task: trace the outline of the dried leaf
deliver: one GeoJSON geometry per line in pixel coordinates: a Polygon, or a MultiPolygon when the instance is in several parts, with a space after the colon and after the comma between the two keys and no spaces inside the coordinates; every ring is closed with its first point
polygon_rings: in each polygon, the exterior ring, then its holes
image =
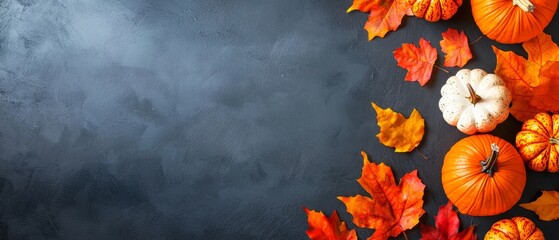
{"type": "Polygon", "coordinates": [[[353,197],[338,197],[346,206],[347,210],[353,217],[353,221],[358,227],[365,228],[375,229],[373,235],[367,240],[382,240],[397,236],[406,230],[413,228],[419,221],[424,212],[423,207],[423,198],[425,186],[417,176],[417,169],[404,175],[400,181],[399,185],[395,184],[394,176],[390,168],[383,163],[378,165],[369,161],[365,152],[362,152],[363,160],[362,176],[357,181],[372,197],[357,195],[353,197]]]}
{"type": "Polygon", "coordinates": [[[559,113],[559,106],[558,101],[559,90],[557,87],[559,79],[559,74],[557,69],[559,60],[559,47],[552,40],[550,35],[543,33],[536,37],[521,44],[528,54],[527,60],[509,51],[502,51],[493,46],[497,59],[497,64],[495,70],[495,74],[499,75],[506,83],[513,96],[510,112],[515,118],[521,121],[525,121],[535,116],[535,114],[542,112],[548,112],[559,113]]]}
{"type": "Polygon", "coordinates": [[[395,31],[401,24],[402,19],[404,15],[414,15],[411,11],[411,5],[408,4],[407,0],[354,0],[353,5],[346,11],[349,12],[356,10],[364,12],[371,12],[364,28],[368,33],[368,39],[371,40],[377,37],[384,37],[388,31],[395,31]]]}
{"type": "Polygon", "coordinates": [[[540,220],[549,221],[559,219],[559,192],[555,191],[547,191],[543,190],[541,195],[536,201],[528,203],[520,204],[520,206],[526,209],[533,211],[538,215],[540,220]]]}
{"type": "Polygon", "coordinates": [[[347,225],[342,220],[341,222],[337,211],[334,211],[330,217],[325,216],[322,212],[313,211],[306,208],[304,209],[307,214],[309,228],[306,232],[311,240],[357,240],[357,237],[355,229],[351,230],[348,230],[347,225]]]}
{"type": "Polygon", "coordinates": [[[391,108],[383,109],[374,103],[371,103],[377,114],[377,119],[380,130],[379,134],[377,136],[382,144],[389,147],[395,147],[395,152],[410,152],[418,146],[422,139],[424,134],[424,127],[425,125],[424,120],[420,114],[416,109],[413,110],[408,120],[400,113],[394,112],[391,108]]]}
{"type": "Polygon", "coordinates": [[[473,233],[474,227],[472,226],[468,227],[465,231],[459,232],[460,222],[458,217],[456,213],[452,208],[452,203],[449,202],[445,205],[440,207],[437,216],[435,216],[435,220],[436,228],[426,225],[421,225],[421,240],[444,240],[448,239],[457,240],[475,240],[475,234],[473,233]]]}
{"type": "Polygon", "coordinates": [[[440,41],[442,52],[446,53],[445,57],[444,66],[449,67],[463,67],[472,57],[467,37],[463,31],[459,33],[456,29],[449,28],[447,31],[442,33],[443,40],[440,41]]]}
{"type": "Polygon", "coordinates": [[[402,44],[402,47],[397,49],[393,52],[394,56],[397,61],[399,66],[409,71],[404,79],[407,81],[418,81],[422,87],[430,80],[433,67],[435,62],[437,58],[437,50],[431,46],[429,42],[421,37],[418,47],[411,43],[406,43],[402,44]]]}

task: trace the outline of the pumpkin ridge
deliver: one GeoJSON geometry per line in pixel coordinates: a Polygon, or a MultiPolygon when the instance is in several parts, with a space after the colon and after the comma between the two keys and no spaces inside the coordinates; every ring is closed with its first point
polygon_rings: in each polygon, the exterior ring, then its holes
{"type": "MultiPolygon", "coordinates": [[[[520,227],[520,222],[518,222],[523,220],[518,218],[513,218],[513,221],[516,225],[517,229],[520,229],[521,225],[520,227]],[[520,221],[517,221],[518,220],[520,221]]],[[[531,239],[529,238],[535,233],[538,228],[534,226],[534,227],[531,232],[527,235],[525,239],[531,239]]],[[[519,232],[519,236],[521,235],[519,232]]],[[[525,230],[525,228],[522,229],[525,230]]],[[[523,240],[524,240],[524,239],[520,239],[523,240]]]]}
{"type": "MultiPolygon", "coordinates": [[[[487,178],[487,177],[482,175],[478,175],[477,178],[479,178],[475,181],[481,181],[480,183],[474,184],[471,185],[467,192],[463,194],[466,195],[470,192],[468,191],[474,191],[480,189],[485,189],[488,183],[491,179],[487,178]],[[478,188],[473,188],[474,186],[478,188]]],[[[485,191],[477,191],[477,193],[474,199],[478,199],[481,197],[480,201],[475,201],[471,204],[469,206],[469,210],[466,212],[471,212],[474,207],[475,206],[479,203],[485,203],[486,193],[485,191]]],[[[474,209],[476,215],[478,214],[476,209],[474,209]]],[[[485,174],[487,173],[482,173],[485,174]]]]}
{"type": "MultiPolygon", "coordinates": [[[[549,148],[550,147],[545,147],[538,151],[536,151],[535,156],[533,159],[535,159],[549,148]]],[[[539,144],[546,143],[544,142],[538,142],[540,143],[535,143],[527,144],[523,146],[520,147],[523,148],[530,146],[530,145],[539,144]]]]}
{"type": "Polygon", "coordinates": [[[528,15],[530,16],[526,16],[531,19],[526,19],[526,21],[529,21],[534,25],[538,24],[537,25],[538,28],[542,28],[543,29],[545,25],[544,24],[542,21],[542,19],[538,18],[537,18],[533,15],[528,15]]]}
{"type": "MultiPolygon", "coordinates": [[[[457,191],[459,191],[459,193],[463,190],[459,188],[461,187],[455,187],[448,192],[447,191],[447,196],[450,195],[454,194],[457,191]]],[[[452,201],[455,206],[460,206],[463,204],[459,204],[466,198],[459,198],[452,201]]],[[[463,210],[459,208],[460,211],[463,212],[469,212],[469,208],[468,211],[463,211],[463,210]]],[[[459,178],[455,178],[454,180],[460,180],[459,178]]],[[[462,185],[461,183],[460,185],[462,185]]]]}
{"type": "MultiPolygon", "coordinates": [[[[510,13],[512,9],[508,6],[506,4],[502,4],[494,7],[487,6],[488,10],[482,15],[484,20],[480,22],[484,22],[488,22],[484,24],[494,24],[495,21],[502,21],[506,19],[510,18],[510,13]]],[[[504,28],[500,28],[494,27],[488,31],[484,34],[488,36],[495,34],[496,34],[498,37],[500,33],[501,35],[504,28]],[[499,31],[500,32],[495,32],[495,31],[499,31]]]]}
{"type": "MultiPolygon", "coordinates": [[[[513,189],[521,193],[523,192],[523,189],[519,189],[518,187],[520,187],[512,181],[510,181],[515,179],[510,179],[504,176],[510,176],[510,173],[509,175],[500,175],[493,181],[495,185],[495,188],[493,189],[505,189],[507,188],[502,188],[502,186],[497,186],[502,184],[501,181],[504,182],[509,183],[504,185],[510,185],[512,189],[513,189]]],[[[513,171],[512,171],[520,174],[524,174],[524,173],[513,171]]],[[[502,194],[502,192],[498,190],[499,194],[502,194]]],[[[520,199],[516,199],[517,202],[520,199]]],[[[510,177],[514,178],[514,176],[512,176],[510,177]]],[[[508,195],[507,195],[504,197],[508,197],[508,195]]],[[[503,198],[504,196],[499,196],[503,198]]]]}
{"type": "MultiPolygon", "coordinates": [[[[502,230],[498,228],[493,228],[493,227],[489,230],[492,230],[503,233],[503,235],[507,237],[509,240],[513,240],[510,236],[509,238],[509,233],[502,230]]],[[[517,227],[515,223],[513,221],[513,224],[510,225],[513,225],[514,224],[514,231],[515,229],[518,234],[518,232],[517,227]]],[[[522,240],[524,240],[523,238],[522,240]]]]}
{"type": "MultiPolygon", "coordinates": [[[[552,136],[552,134],[548,131],[550,131],[549,127],[537,117],[534,117],[534,118],[537,122],[539,124],[538,129],[541,129],[545,131],[542,135],[548,138],[552,136]]],[[[553,124],[552,119],[553,118],[549,117],[550,123],[551,124],[553,124]]],[[[546,116],[550,116],[546,114],[545,114],[546,116]]],[[[552,132],[552,129],[551,130],[552,132]]]]}

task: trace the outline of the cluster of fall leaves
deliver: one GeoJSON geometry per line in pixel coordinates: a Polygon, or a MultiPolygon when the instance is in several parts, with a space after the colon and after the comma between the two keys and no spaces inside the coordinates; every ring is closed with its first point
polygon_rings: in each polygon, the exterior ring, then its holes
{"type": "MultiPolygon", "coordinates": [[[[361,151],[363,159],[362,175],[357,181],[371,197],[359,195],[349,197],[341,196],[337,198],[345,204],[347,210],[353,217],[353,222],[357,227],[375,229],[369,240],[381,240],[395,237],[416,226],[419,222],[420,217],[425,213],[423,209],[423,198],[425,186],[419,177],[416,170],[404,175],[397,186],[391,168],[383,163],[379,164],[370,162],[366,153],[361,151]]],[[[418,146],[424,136],[424,120],[417,110],[413,110],[409,118],[405,118],[401,113],[395,112],[391,108],[383,109],[374,103],[371,104],[377,114],[377,120],[381,131],[377,135],[381,143],[386,146],[395,148],[395,152],[410,152],[418,146]]],[[[452,211],[453,206],[450,202],[440,207],[439,212],[435,217],[436,227],[420,224],[421,240],[437,240],[441,239],[460,240],[472,240],[477,239],[472,225],[459,233],[460,223],[456,212],[452,211]]],[[[305,208],[308,218],[309,229],[305,232],[312,240],[358,240],[355,229],[349,230],[345,222],[341,221],[337,212],[335,210],[329,218],[323,213],[305,208]]],[[[542,191],[543,193],[535,202],[520,204],[520,206],[535,212],[541,220],[548,221],[559,219],[559,191],[542,191]]]]}
{"type": "MultiPolygon", "coordinates": [[[[382,163],[378,165],[369,161],[366,153],[362,152],[363,160],[362,176],[357,180],[371,197],[359,195],[351,197],[338,197],[346,206],[348,212],[354,216],[353,221],[357,227],[375,229],[369,240],[379,240],[397,236],[414,227],[419,223],[419,219],[425,212],[423,208],[423,198],[425,186],[417,174],[417,170],[405,174],[401,179],[398,185],[396,185],[394,176],[390,167],[382,163]]],[[[435,217],[436,227],[422,224],[420,228],[421,235],[423,240],[451,239],[456,240],[472,240],[476,238],[473,225],[459,232],[460,223],[456,212],[452,210],[452,206],[450,202],[444,206],[440,206],[439,213],[435,217]]],[[[358,240],[355,229],[349,230],[345,222],[341,221],[335,210],[329,218],[321,212],[305,209],[308,219],[309,228],[306,232],[310,239],[339,240],[358,240]]]]}
{"type": "MultiPolygon", "coordinates": [[[[362,176],[357,180],[370,196],[337,197],[346,205],[347,210],[353,217],[353,222],[357,227],[375,229],[374,234],[367,239],[374,240],[395,237],[416,226],[424,212],[423,207],[423,197],[425,186],[417,174],[417,170],[405,174],[397,186],[390,167],[382,163],[378,165],[369,161],[366,153],[362,152],[363,160],[362,176]]],[[[559,48],[550,35],[543,33],[536,37],[521,44],[528,54],[527,60],[511,51],[504,51],[492,46],[498,62],[494,72],[503,79],[513,95],[511,114],[520,121],[525,121],[540,112],[559,112],[559,48]]],[[[380,132],[377,136],[384,145],[395,148],[395,152],[409,152],[418,146],[423,137],[425,123],[419,112],[415,108],[408,119],[401,114],[388,109],[383,109],[372,102],[373,107],[376,112],[380,132]]],[[[406,15],[412,16],[411,9],[406,0],[354,0],[353,5],[346,11],[350,12],[356,10],[371,13],[365,25],[370,40],[376,37],[384,37],[388,31],[395,30],[400,26],[402,18],[406,15]]],[[[405,43],[393,52],[398,65],[408,71],[405,77],[405,81],[418,81],[422,87],[431,79],[431,75],[437,56],[437,51],[427,40],[420,38],[419,47],[411,43],[405,43]]],[[[421,239],[476,239],[473,225],[460,232],[458,215],[452,209],[452,203],[440,207],[439,212],[435,218],[436,227],[420,224],[421,239]]],[[[308,218],[309,227],[306,233],[312,239],[332,239],[357,240],[356,230],[349,230],[345,222],[341,221],[336,211],[329,217],[320,212],[305,208],[308,218]]],[[[444,67],[463,67],[472,57],[467,36],[455,29],[449,29],[441,35],[440,47],[445,54],[444,67]]],[[[541,220],[549,221],[559,219],[559,191],[543,191],[542,195],[534,202],[519,205],[535,212],[541,220]]]]}
{"type": "MultiPolygon", "coordinates": [[[[399,66],[407,70],[408,72],[405,77],[405,81],[418,81],[422,87],[431,79],[431,75],[437,56],[437,50],[426,40],[420,37],[419,46],[418,47],[411,43],[404,43],[401,48],[396,49],[393,54],[399,66]]],[[[463,67],[472,57],[467,37],[463,31],[459,32],[455,29],[449,28],[446,32],[442,33],[443,40],[440,41],[441,48],[445,55],[444,66],[449,67],[463,67]]],[[[442,70],[448,73],[448,71],[441,69],[442,70]]]]}

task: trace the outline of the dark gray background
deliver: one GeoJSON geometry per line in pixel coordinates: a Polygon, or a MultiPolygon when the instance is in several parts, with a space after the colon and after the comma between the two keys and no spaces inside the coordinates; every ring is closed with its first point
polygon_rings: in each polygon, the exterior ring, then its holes
{"type": "MultiPolygon", "coordinates": [[[[403,80],[406,70],[397,67],[391,52],[405,42],[417,42],[422,36],[439,49],[440,34],[449,27],[465,30],[471,41],[481,36],[466,1],[453,20],[433,23],[407,16],[398,31],[368,43],[363,27],[367,13],[345,13],[352,0],[263,0],[154,1],[140,0],[0,0],[0,239],[306,239],[306,217],[303,206],[330,214],[336,208],[353,229],[351,217],[336,196],[365,193],[357,183],[362,163],[359,153],[365,149],[374,162],[385,162],[392,166],[397,178],[416,168],[426,185],[424,223],[433,224],[438,207],[447,202],[440,181],[442,158],[451,145],[465,136],[445,123],[437,106],[441,86],[458,68],[448,68],[451,75],[435,69],[431,81],[424,87],[403,80]],[[398,154],[380,144],[376,136],[378,129],[371,101],[408,115],[416,107],[426,120],[426,134],[419,148],[430,159],[424,160],[418,152],[398,154]]],[[[555,190],[559,188],[558,175],[528,171],[528,182],[521,202],[531,201],[540,195],[539,189],[555,190]]],[[[465,66],[493,71],[496,61],[490,46],[496,43],[484,37],[472,46],[474,59],[465,66]]],[[[516,206],[510,212],[494,217],[471,217],[460,215],[463,226],[477,224],[477,234],[481,238],[494,220],[520,215],[538,219],[535,214],[516,206]]],[[[492,133],[512,141],[521,124],[510,117],[492,133]]],[[[556,222],[535,221],[549,239],[559,239],[556,222]]],[[[547,30],[559,42],[559,24],[556,17],[547,30]]],[[[519,45],[497,45],[502,49],[512,49],[525,56],[519,45]]],[[[407,233],[410,239],[419,239],[417,227],[407,233]]],[[[365,239],[373,231],[359,230],[360,239],[365,239]]],[[[441,51],[436,65],[442,66],[443,56],[441,51]]]]}

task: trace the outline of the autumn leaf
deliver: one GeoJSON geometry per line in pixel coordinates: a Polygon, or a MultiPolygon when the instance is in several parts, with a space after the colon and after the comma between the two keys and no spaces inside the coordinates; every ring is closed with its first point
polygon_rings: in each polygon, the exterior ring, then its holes
{"type": "Polygon", "coordinates": [[[474,228],[473,226],[468,227],[465,231],[459,232],[460,222],[456,212],[452,208],[452,203],[449,202],[445,205],[440,207],[437,216],[435,216],[435,222],[436,228],[428,225],[421,225],[420,232],[421,230],[421,240],[474,240],[477,238],[473,232],[474,228]]]}
{"type": "Polygon", "coordinates": [[[394,112],[391,108],[383,109],[374,103],[372,105],[377,114],[378,125],[380,128],[380,132],[376,135],[382,144],[389,147],[395,147],[395,152],[410,152],[418,146],[422,139],[424,134],[424,127],[425,125],[424,120],[420,114],[416,109],[413,110],[408,120],[400,113],[394,112]]]}
{"type": "Polygon", "coordinates": [[[528,61],[531,61],[537,64],[541,67],[546,64],[547,61],[559,61],[559,48],[556,43],[553,42],[551,36],[547,34],[543,33],[530,40],[526,41],[522,45],[528,54],[528,61]]]}
{"type": "Polygon", "coordinates": [[[459,33],[456,29],[449,28],[447,31],[442,33],[443,40],[440,41],[441,49],[445,54],[444,66],[449,67],[463,67],[472,57],[467,37],[463,31],[459,33]]]}
{"type": "Polygon", "coordinates": [[[391,168],[382,163],[378,165],[369,161],[365,152],[362,152],[363,162],[362,175],[357,181],[370,195],[372,198],[366,196],[358,195],[351,197],[338,197],[346,206],[347,210],[353,217],[353,221],[358,227],[365,228],[375,229],[373,235],[367,240],[382,240],[397,236],[404,231],[412,228],[418,224],[420,218],[425,211],[423,209],[423,198],[425,186],[417,175],[417,169],[404,175],[401,179],[399,185],[395,185],[395,180],[391,168]]]}
{"type": "Polygon", "coordinates": [[[334,211],[330,217],[325,216],[322,212],[319,212],[305,208],[306,214],[307,212],[309,229],[306,232],[311,240],[357,240],[357,237],[355,229],[349,231],[344,221],[340,221],[337,211],[334,211]]]}
{"type": "Polygon", "coordinates": [[[377,37],[383,38],[387,32],[396,30],[401,24],[402,18],[406,15],[414,15],[411,11],[411,5],[408,4],[407,0],[354,0],[353,5],[346,11],[349,12],[356,10],[363,12],[369,12],[370,14],[364,28],[368,33],[368,37],[369,41],[377,37]]]}
{"type": "Polygon", "coordinates": [[[531,118],[537,113],[550,111],[555,113],[559,113],[559,107],[557,103],[557,99],[559,94],[559,88],[556,87],[559,75],[556,70],[559,65],[555,64],[559,59],[559,47],[551,39],[549,35],[543,33],[536,37],[527,41],[522,44],[523,48],[528,52],[528,60],[510,51],[503,51],[493,46],[494,51],[497,59],[497,64],[494,72],[503,79],[513,96],[510,112],[515,118],[521,121],[525,121],[531,118]]]}
{"type": "Polygon", "coordinates": [[[533,88],[534,96],[531,100],[529,104],[539,109],[543,109],[554,112],[559,112],[559,61],[548,61],[540,70],[539,74],[540,84],[533,88]]]}
{"type": "Polygon", "coordinates": [[[539,81],[537,78],[537,68],[535,67],[527,68],[527,60],[511,51],[503,51],[493,46],[493,49],[496,55],[497,63],[494,72],[505,81],[507,88],[511,91],[512,97],[512,107],[510,108],[510,112],[517,120],[524,121],[533,117],[533,116],[541,111],[540,109],[531,107],[529,103],[534,94],[531,85],[535,85],[539,81]]]}
{"type": "Polygon", "coordinates": [[[536,201],[528,203],[520,204],[520,206],[526,209],[533,211],[538,215],[540,220],[549,221],[559,219],[559,192],[555,191],[547,191],[543,190],[541,195],[536,201]]]}
{"type": "Polygon", "coordinates": [[[433,67],[435,62],[437,58],[437,50],[433,47],[430,44],[427,40],[421,38],[418,47],[411,43],[406,43],[402,44],[402,47],[397,49],[393,52],[394,56],[397,61],[399,66],[409,71],[408,72],[405,77],[405,81],[418,81],[422,87],[430,80],[433,67]]]}

